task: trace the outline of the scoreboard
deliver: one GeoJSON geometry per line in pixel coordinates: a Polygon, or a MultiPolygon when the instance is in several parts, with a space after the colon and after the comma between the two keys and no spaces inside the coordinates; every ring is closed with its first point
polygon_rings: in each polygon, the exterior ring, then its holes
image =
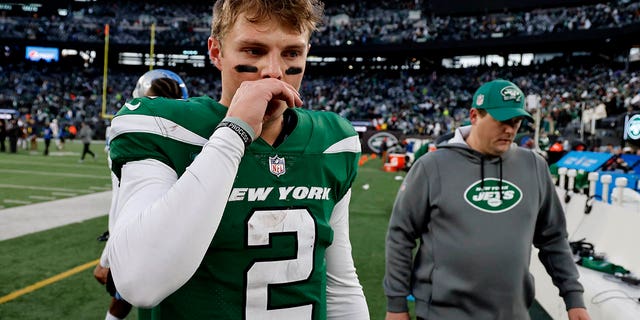
{"type": "Polygon", "coordinates": [[[152,56],[149,52],[118,52],[118,65],[124,65],[139,66],[143,65],[147,66],[151,65],[159,67],[174,67],[182,65],[185,65],[198,68],[204,68],[207,60],[205,54],[201,53],[197,50],[183,50],[179,52],[160,52],[156,53],[152,56]]]}

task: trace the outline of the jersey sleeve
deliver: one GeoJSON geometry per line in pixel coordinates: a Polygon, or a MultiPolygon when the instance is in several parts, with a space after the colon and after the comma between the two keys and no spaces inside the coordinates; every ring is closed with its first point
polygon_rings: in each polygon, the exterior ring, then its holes
{"type": "Polygon", "coordinates": [[[347,169],[346,174],[338,191],[338,202],[331,213],[330,224],[333,231],[333,241],[325,253],[327,266],[327,319],[349,319],[362,320],[369,319],[369,315],[367,303],[357,275],[352,255],[352,249],[349,236],[349,208],[351,196],[351,188],[357,175],[358,163],[361,151],[361,147],[358,135],[349,122],[333,113],[324,113],[327,118],[327,126],[332,126],[322,131],[335,133],[336,137],[326,136],[335,140],[324,152],[325,154],[334,153],[343,155],[342,159],[347,169]]]}
{"type": "Polygon", "coordinates": [[[349,235],[349,205],[352,191],[348,191],[340,202],[335,205],[330,221],[334,234],[333,243],[327,249],[325,254],[327,266],[327,319],[341,319],[368,320],[369,316],[367,304],[363,291],[356,273],[356,269],[352,257],[352,250],[349,235]]]}
{"type": "Polygon", "coordinates": [[[210,101],[196,98],[187,101],[170,99],[158,97],[154,98],[144,97],[127,102],[111,123],[111,149],[112,171],[119,177],[122,166],[128,162],[149,159],[155,159],[165,164],[171,168],[180,176],[184,173],[186,167],[200,151],[211,135],[213,130],[224,116],[226,111],[224,107],[213,108],[210,101]]]}
{"type": "MultiPolygon", "coordinates": [[[[124,299],[136,306],[149,307],[156,305],[184,284],[195,273],[219,225],[244,149],[244,144],[238,135],[229,128],[220,128],[213,133],[196,158],[180,177],[170,166],[152,157],[127,162],[121,166],[121,176],[117,202],[118,217],[107,245],[107,254],[116,287],[124,299]]],[[[114,144],[114,152],[119,152],[114,144]]]]}
{"type": "Polygon", "coordinates": [[[350,189],[357,175],[358,163],[361,153],[361,145],[358,134],[350,123],[345,119],[334,113],[326,112],[320,113],[316,123],[317,128],[315,132],[319,133],[314,140],[327,146],[323,153],[328,154],[339,154],[338,161],[344,161],[344,163],[339,163],[331,164],[337,167],[346,167],[345,176],[338,179],[341,183],[336,190],[338,199],[342,199],[350,189]]]}

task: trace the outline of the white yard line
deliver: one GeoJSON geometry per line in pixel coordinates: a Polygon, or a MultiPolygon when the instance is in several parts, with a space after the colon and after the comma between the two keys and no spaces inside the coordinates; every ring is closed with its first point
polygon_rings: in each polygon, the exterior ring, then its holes
{"type": "Polygon", "coordinates": [[[44,200],[49,201],[57,199],[55,198],[57,197],[45,196],[31,195],[27,198],[38,200],[44,200]]]}
{"type": "Polygon", "coordinates": [[[13,199],[4,199],[3,201],[4,203],[19,204],[25,205],[26,204],[30,204],[33,202],[29,201],[13,199]]]}
{"type": "Polygon", "coordinates": [[[52,195],[57,196],[65,196],[70,197],[78,195],[76,194],[78,193],[62,192],[52,192],[52,195]]]}
{"type": "Polygon", "coordinates": [[[12,160],[0,159],[0,165],[7,164],[14,164],[27,167],[47,167],[70,168],[78,168],[82,166],[76,163],[72,164],[52,163],[41,162],[29,161],[22,161],[12,160]]]}
{"type": "Polygon", "coordinates": [[[75,195],[79,193],[86,194],[92,192],[88,190],[76,189],[63,188],[49,187],[44,187],[32,186],[22,185],[4,184],[0,184],[0,188],[18,189],[29,190],[34,190],[53,191],[52,194],[56,195],[56,192],[63,193],[59,195],[75,195]]]}
{"type": "Polygon", "coordinates": [[[103,179],[110,180],[111,178],[110,176],[100,175],[79,174],[69,173],[42,172],[37,172],[26,170],[1,169],[0,169],[0,173],[15,173],[29,175],[41,175],[50,176],[67,177],[80,178],[103,179]]]}

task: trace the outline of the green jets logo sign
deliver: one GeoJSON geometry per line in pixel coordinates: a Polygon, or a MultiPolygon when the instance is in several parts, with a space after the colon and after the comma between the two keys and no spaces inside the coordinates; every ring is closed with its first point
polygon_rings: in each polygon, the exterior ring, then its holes
{"type": "Polygon", "coordinates": [[[629,118],[626,124],[626,134],[629,138],[633,140],[637,140],[640,139],[640,114],[636,114],[629,118]]]}
{"type": "Polygon", "coordinates": [[[482,181],[479,180],[468,188],[467,189],[464,194],[465,200],[472,206],[482,211],[490,213],[500,213],[510,210],[520,202],[522,198],[522,191],[515,185],[503,179],[501,186],[499,179],[493,178],[486,178],[484,181],[484,187],[480,186],[482,181]],[[502,198],[500,197],[500,193],[502,193],[502,198]]]}

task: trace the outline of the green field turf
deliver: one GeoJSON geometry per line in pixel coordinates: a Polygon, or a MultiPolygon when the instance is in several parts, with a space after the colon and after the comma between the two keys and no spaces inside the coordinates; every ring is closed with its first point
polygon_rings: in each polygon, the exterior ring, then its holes
{"type": "MultiPolygon", "coordinates": [[[[38,282],[98,259],[103,247],[95,238],[107,228],[107,216],[0,242],[0,298],[38,282]]],[[[21,151],[17,154],[0,153],[0,205],[7,207],[22,205],[16,201],[6,201],[11,199],[34,203],[44,201],[44,197],[64,197],[56,188],[68,190],[67,194],[103,191],[110,187],[109,173],[106,166],[106,154],[102,151],[103,145],[96,143],[92,148],[99,156],[98,161],[88,160],[79,165],[81,143],[67,143],[65,153],[43,157],[40,152],[34,153],[21,151]],[[34,194],[41,198],[32,198],[34,194]]],[[[389,173],[381,170],[382,165],[378,158],[364,163],[353,187],[350,224],[353,253],[359,277],[364,288],[372,319],[383,319],[385,312],[385,300],[382,289],[382,278],[384,271],[384,241],[387,223],[396,193],[405,173],[389,173]]],[[[110,299],[102,286],[94,280],[92,267],[0,305],[0,320],[57,319],[103,319],[110,299]]],[[[533,319],[548,319],[539,311],[535,311],[533,319]]],[[[137,319],[137,314],[134,310],[127,319],[137,319]]]]}
{"type": "Polygon", "coordinates": [[[38,150],[29,150],[19,149],[17,153],[0,152],[0,209],[65,198],[96,192],[110,190],[111,186],[110,174],[107,165],[107,155],[104,150],[104,142],[97,142],[92,144],[91,149],[98,157],[95,161],[88,154],[83,163],[79,163],[83,144],[79,141],[67,141],[63,150],[57,150],[52,141],[49,156],[43,156],[44,142],[38,141],[38,150]]]}

